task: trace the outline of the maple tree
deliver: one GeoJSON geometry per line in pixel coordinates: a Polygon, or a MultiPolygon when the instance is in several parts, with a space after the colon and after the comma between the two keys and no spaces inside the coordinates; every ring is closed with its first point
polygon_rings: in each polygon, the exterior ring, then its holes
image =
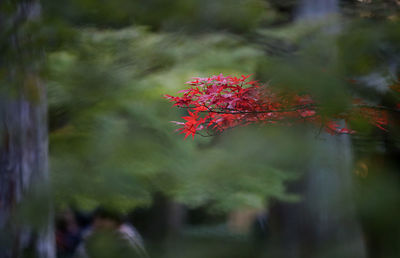
{"type": "Polygon", "coordinates": [[[171,121],[181,126],[178,130],[181,134],[185,134],[185,139],[191,135],[193,139],[195,134],[206,135],[211,135],[233,127],[246,125],[254,123],[290,125],[307,122],[315,125],[331,134],[352,134],[356,131],[351,129],[347,125],[350,120],[358,117],[364,119],[370,124],[385,131],[388,123],[388,115],[385,107],[368,105],[360,99],[353,99],[352,105],[343,112],[328,117],[321,112],[321,105],[309,94],[301,94],[294,92],[286,92],[274,90],[266,85],[262,85],[257,81],[249,80],[251,75],[243,75],[239,77],[219,75],[203,78],[196,77],[186,83],[191,87],[180,91],[184,95],[178,96],[165,95],[164,97],[174,103],[174,106],[188,109],[188,116],[183,116],[184,122],[171,121]],[[341,126],[341,121],[345,121],[345,126],[341,126]]]}

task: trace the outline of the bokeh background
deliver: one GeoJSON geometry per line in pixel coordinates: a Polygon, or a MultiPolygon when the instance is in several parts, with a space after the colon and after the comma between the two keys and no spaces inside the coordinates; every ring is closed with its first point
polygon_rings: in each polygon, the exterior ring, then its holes
{"type": "MultiPolygon", "coordinates": [[[[32,257],[35,244],[25,246],[18,256],[9,256],[14,242],[8,237],[15,234],[14,225],[36,229],[46,227],[49,234],[60,229],[62,223],[90,226],[93,211],[101,207],[121,216],[139,230],[149,257],[187,258],[262,257],[280,258],[315,257],[397,257],[400,253],[399,116],[397,111],[391,112],[387,131],[374,128],[361,118],[351,121],[351,127],[358,132],[353,135],[331,136],[310,125],[283,127],[250,126],[231,130],[218,135],[184,140],[172,122],[185,115],[185,110],[176,108],[163,98],[164,94],[176,95],[192,77],[220,74],[236,76],[252,74],[252,78],[277,89],[311,93],[316,98],[327,117],[346,110],[354,97],[395,110],[400,99],[390,88],[400,83],[400,2],[395,0],[169,0],[58,0],[26,1],[0,1],[0,88],[2,119],[2,158],[7,160],[13,133],[7,133],[9,121],[24,110],[9,103],[22,94],[25,101],[41,108],[45,119],[32,127],[24,120],[18,120],[20,130],[14,129],[15,137],[38,130],[47,136],[38,142],[16,141],[22,152],[37,144],[48,144],[48,165],[39,168],[45,175],[29,177],[31,183],[20,191],[21,198],[7,199],[15,189],[5,184],[7,161],[0,162],[3,175],[1,179],[0,228],[5,229],[0,240],[5,257],[32,257]]],[[[49,250],[56,246],[58,257],[76,257],[71,253],[63,252],[50,236],[45,244],[49,250]]],[[[109,243],[95,247],[99,250],[110,250],[109,243]]],[[[27,178],[23,169],[18,178],[27,178]]],[[[41,163],[47,164],[47,159],[38,157],[41,163]]]]}

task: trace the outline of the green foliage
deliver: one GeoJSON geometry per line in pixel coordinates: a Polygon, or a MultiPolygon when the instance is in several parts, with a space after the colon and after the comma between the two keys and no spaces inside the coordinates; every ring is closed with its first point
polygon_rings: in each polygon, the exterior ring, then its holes
{"type": "MultiPolygon", "coordinates": [[[[261,81],[270,81],[274,87],[312,93],[318,98],[327,115],[345,110],[351,95],[346,77],[352,70],[357,75],[357,70],[351,62],[369,46],[375,46],[374,34],[362,25],[355,26],[355,33],[349,33],[351,27],[338,37],[339,46],[333,46],[337,35],[328,34],[316,36],[317,27],[307,28],[300,25],[296,29],[264,30],[255,44],[229,33],[211,33],[195,35],[149,32],[145,27],[129,27],[117,30],[81,29],[75,41],[71,46],[49,54],[47,69],[50,115],[52,171],[55,192],[59,203],[77,202],[81,207],[94,207],[101,202],[124,209],[150,204],[152,194],[160,191],[190,206],[211,205],[214,209],[227,211],[245,206],[262,207],[270,197],[293,201],[296,197],[285,191],[284,183],[297,177],[292,171],[306,165],[315,142],[307,143],[302,136],[295,133],[299,128],[287,131],[276,128],[264,133],[251,130],[240,133],[200,139],[196,142],[184,141],[173,132],[174,126],[169,122],[185,114],[184,110],[171,109],[169,104],[160,97],[164,94],[172,94],[185,87],[184,82],[194,76],[205,76],[222,73],[235,75],[255,73],[261,81]],[[296,48],[282,56],[269,57],[259,48],[272,37],[296,48]],[[284,146],[272,156],[265,148],[272,144],[273,148],[284,146]],[[353,37],[360,46],[359,53],[353,50],[353,37]]],[[[394,46],[396,41],[395,24],[388,24],[379,34],[394,46]]],[[[369,132],[369,126],[361,120],[355,124],[357,131],[369,132]]]]}
{"type": "Polygon", "coordinates": [[[400,26],[399,22],[388,21],[379,23],[377,22],[373,23],[370,21],[358,21],[349,26],[341,36],[339,40],[340,52],[343,63],[343,69],[347,74],[356,75],[364,75],[379,70],[387,73],[387,70],[391,62],[395,62],[396,56],[398,56],[400,52],[399,44],[400,42],[399,30],[400,26]]]}
{"type": "Polygon", "coordinates": [[[266,129],[262,130],[253,128],[241,129],[237,128],[234,132],[228,133],[222,137],[210,148],[203,149],[196,156],[196,161],[186,164],[185,172],[181,179],[181,186],[177,191],[177,199],[192,207],[208,205],[217,211],[228,211],[246,207],[264,208],[269,202],[270,198],[274,198],[289,201],[297,200],[298,196],[287,193],[284,183],[290,180],[296,179],[299,175],[299,168],[303,167],[304,162],[309,156],[312,147],[308,144],[300,145],[300,140],[296,137],[292,138],[295,134],[289,130],[283,130],[279,128],[266,129]],[[298,150],[294,143],[303,150],[303,155],[298,155],[298,150]]]}
{"type": "Polygon", "coordinates": [[[231,34],[209,34],[192,37],[150,33],[142,28],[129,28],[116,31],[83,30],[77,44],[72,48],[52,53],[48,57],[47,73],[50,114],[52,174],[54,188],[59,204],[75,202],[82,207],[90,208],[102,202],[123,210],[150,203],[152,193],[160,191],[194,207],[215,201],[217,209],[228,210],[245,205],[262,207],[267,197],[285,198],[283,182],[292,177],[266,164],[264,155],[253,157],[252,152],[257,151],[261,154],[262,144],[241,150],[237,142],[235,146],[214,144],[211,138],[200,139],[198,146],[195,142],[184,141],[173,132],[173,124],[168,123],[181,115],[172,110],[169,103],[161,98],[162,94],[179,90],[185,86],[184,82],[194,75],[205,75],[223,72],[229,74],[250,73],[255,70],[260,51],[231,34]],[[233,156],[230,149],[239,149],[233,156]],[[226,191],[220,188],[221,183],[226,191]]]}
{"type": "Polygon", "coordinates": [[[157,0],[139,0],[135,1],[127,0],[106,1],[102,0],[88,0],[58,1],[44,0],[43,5],[47,15],[54,17],[61,17],[73,24],[78,25],[109,27],[120,27],[132,25],[145,25],[154,30],[162,29],[194,31],[225,30],[241,32],[247,32],[257,26],[265,14],[265,3],[260,0],[221,0],[217,1],[209,0],[175,0],[171,1],[157,0]],[[64,8],[58,8],[61,4],[64,8]]]}

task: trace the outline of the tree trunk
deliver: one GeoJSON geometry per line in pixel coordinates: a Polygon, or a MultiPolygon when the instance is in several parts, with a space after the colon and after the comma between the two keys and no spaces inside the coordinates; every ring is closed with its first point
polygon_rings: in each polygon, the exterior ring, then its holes
{"type": "Polygon", "coordinates": [[[0,1],[0,41],[1,45],[0,76],[0,258],[38,257],[43,258],[55,258],[54,238],[48,190],[48,146],[47,119],[47,110],[45,89],[38,76],[36,66],[38,62],[38,52],[34,44],[30,44],[32,36],[27,32],[22,33],[21,28],[40,15],[40,7],[37,1],[0,1]]]}
{"type": "MultiPolygon", "coordinates": [[[[316,147],[310,167],[306,168],[306,173],[301,182],[297,182],[292,185],[292,192],[298,193],[302,198],[301,202],[293,204],[287,203],[278,203],[271,208],[270,215],[272,231],[271,235],[275,236],[276,245],[279,249],[275,251],[274,257],[296,258],[310,257],[315,258],[325,257],[365,258],[367,254],[361,227],[356,215],[354,202],[352,194],[353,184],[351,175],[353,158],[352,149],[349,136],[345,135],[339,136],[333,136],[326,134],[320,134],[324,139],[316,142],[316,147]]],[[[298,7],[297,20],[317,24],[321,21],[328,20],[329,16],[337,14],[339,7],[339,0],[301,0],[298,7]]],[[[337,25],[332,23],[322,28],[320,33],[335,33],[337,25]]],[[[334,47],[328,51],[333,56],[334,47]]]]}
{"type": "Polygon", "coordinates": [[[359,221],[357,219],[352,192],[352,179],[351,175],[352,159],[352,152],[348,135],[336,136],[324,135],[325,139],[319,143],[310,167],[302,180],[291,185],[290,191],[301,195],[303,201],[296,203],[277,203],[271,208],[270,213],[272,232],[271,236],[275,238],[277,249],[273,257],[297,258],[307,257],[323,257],[366,258],[366,249],[359,221]]]}

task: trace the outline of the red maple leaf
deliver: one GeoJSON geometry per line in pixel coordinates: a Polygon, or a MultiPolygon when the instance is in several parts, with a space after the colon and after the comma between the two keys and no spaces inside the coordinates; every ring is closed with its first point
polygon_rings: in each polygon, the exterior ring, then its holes
{"type": "Polygon", "coordinates": [[[364,117],[372,125],[384,130],[388,122],[385,110],[367,107],[360,99],[354,99],[352,108],[328,119],[321,117],[318,106],[310,94],[298,94],[294,92],[276,92],[268,87],[260,85],[258,81],[248,81],[251,75],[242,75],[238,77],[225,76],[221,75],[202,78],[197,77],[187,83],[190,87],[181,91],[182,96],[165,95],[165,98],[174,103],[174,106],[188,109],[188,116],[182,117],[186,122],[174,122],[182,127],[178,129],[181,134],[185,134],[185,140],[190,134],[193,139],[195,134],[203,130],[209,133],[213,131],[223,131],[230,128],[255,123],[292,125],[299,122],[308,122],[323,128],[331,134],[351,134],[356,131],[340,126],[334,121],[344,120],[345,122],[356,115],[364,117]]]}

